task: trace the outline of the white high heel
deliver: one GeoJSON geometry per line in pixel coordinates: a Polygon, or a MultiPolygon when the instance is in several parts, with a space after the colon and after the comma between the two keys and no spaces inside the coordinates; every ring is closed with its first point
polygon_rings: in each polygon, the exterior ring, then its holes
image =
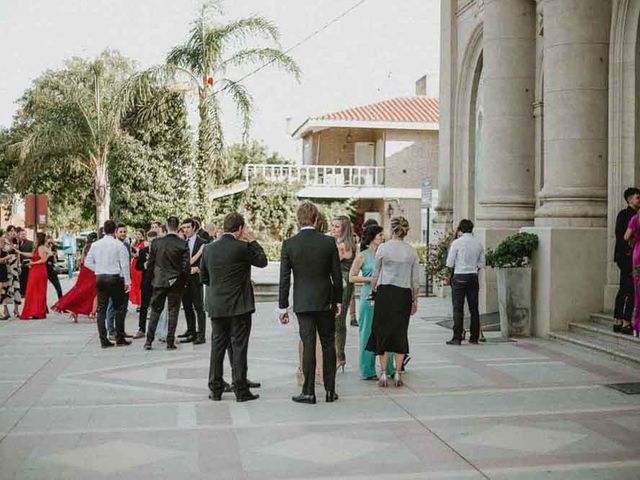
{"type": "Polygon", "coordinates": [[[383,387],[384,388],[388,387],[388,380],[387,375],[386,373],[382,373],[379,378],[378,385],[379,387],[383,387]]]}
{"type": "Polygon", "coordinates": [[[394,382],[396,387],[401,387],[403,386],[403,382],[401,377],[401,373],[398,371],[396,371],[394,377],[394,382]]]}

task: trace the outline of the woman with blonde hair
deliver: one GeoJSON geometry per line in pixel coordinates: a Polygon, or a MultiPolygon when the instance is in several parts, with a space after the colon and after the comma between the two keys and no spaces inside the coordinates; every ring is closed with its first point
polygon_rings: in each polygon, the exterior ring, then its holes
{"type": "Polygon", "coordinates": [[[349,273],[356,255],[356,247],[351,220],[346,215],[341,215],[334,218],[331,225],[331,234],[336,240],[340,261],[343,283],[342,309],[336,320],[336,331],[335,335],[337,362],[337,367],[344,371],[346,363],[345,347],[346,341],[346,317],[353,293],[353,285],[349,280],[349,273]]]}
{"type": "Polygon", "coordinates": [[[410,316],[416,314],[419,288],[419,259],[416,249],[404,240],[410,229],[408,221],[403,217],[396,217],[391,220],[391,239],[379,247],[376,252],[372,288],[375,292],[374,311],[371,333],[365,349],[380,357],[380,367],[379,386],[388,387],[387,371],[390,351],[395,353],[395,369],[394,382],[397,388],[403,385],[401,371],[404,357],[409,351],[407,334],[410,316]]]}

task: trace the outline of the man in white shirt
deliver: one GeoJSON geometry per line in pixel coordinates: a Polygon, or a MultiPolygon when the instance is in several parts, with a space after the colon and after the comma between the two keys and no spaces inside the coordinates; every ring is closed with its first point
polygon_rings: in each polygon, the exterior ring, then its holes
{"type": "Polygon", "coordinates": [[[97,325],[102,348],[107,348],[115,345],[107,338],[107,330],[105,324],[107,305],[111,299],[116,314],[115,318],[116,334],[116,346],[130,346],[131,342],[125,339],[124,326],[126,311],[126,300],[131,284],[129,258],[127,250],[121,242],[115,238],[116,223],[108,219],[104,224],[104,237],[92,245],[85,261],[85,266],[94,272],[96,276],[97,308],[97,325]]]}
{"type": "Polygon", "coordinates": [[[460,345],[463,337],[463,321],[465,296],[471,314],[469,343],[477,344],[480,333],[480,327],[478,303],[479,282],[478,277],[479,270],[485,267],[485,259],[484,248],[480,241],[472,236],[474,226],[472,220],[464,219],[459,224],[458,230],[462,235],[453,241],[450,247],[446,263],[447,267],[454,269],[452,285],[453,309],[454,326],[452,339],[446,343],[450,345],[460,345]]]}

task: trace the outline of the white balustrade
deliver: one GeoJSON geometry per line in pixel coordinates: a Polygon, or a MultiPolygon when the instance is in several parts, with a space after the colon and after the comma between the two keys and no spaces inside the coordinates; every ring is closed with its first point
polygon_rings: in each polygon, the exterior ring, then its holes
{"type": "Polygon", "coordinates": [[[244,170],[245,181],[249,182],[261,179],[272,182],[283,182],[308,186],[337,187],[379,187],[384,186],[384,167],[354,166],[314,165],[286,165],[264,164],[247,164],[244,170]]]}

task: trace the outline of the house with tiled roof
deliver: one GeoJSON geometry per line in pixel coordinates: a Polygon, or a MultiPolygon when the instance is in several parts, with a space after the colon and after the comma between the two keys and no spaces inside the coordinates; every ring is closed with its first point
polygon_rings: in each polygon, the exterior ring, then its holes
{"type": "Polygon", "coordinates": [[[313,199],[335,199],[354,198],[357,202],[356,231],[367,218],[374,218],[385,227],[393,216],[404,215],[412,226],[410,241],[424,241],[427,227],[428,212],[421,204],[421,185],[430,180],[434,194],[433,205],[437,195],[439,106],[438,99],[425,96],[424,77],[416,85],[416,95],[382,100],[368,105],[356,106],[306,119],[291,135],[302,142],[302,164],[290,166],[249,165],[247,172],[249,182],[252,175],[264,177],[279,181],[299,182],[301,186],[298,197],[313,199]]]}

